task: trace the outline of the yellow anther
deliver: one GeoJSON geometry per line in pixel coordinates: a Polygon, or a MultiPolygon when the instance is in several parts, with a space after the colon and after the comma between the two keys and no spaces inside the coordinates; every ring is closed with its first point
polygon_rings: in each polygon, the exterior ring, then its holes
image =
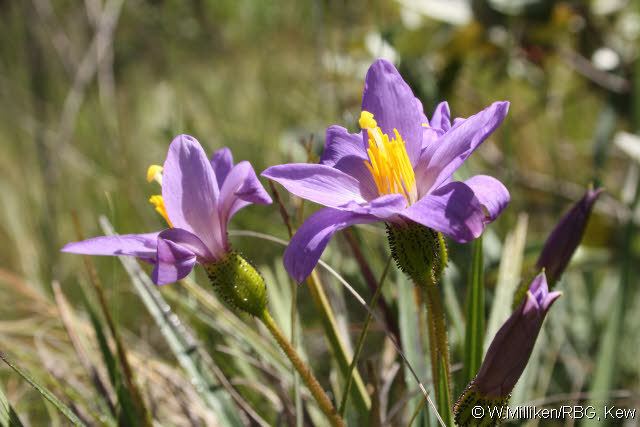
{"type": "Polygon", "coordinates": [[[362,111],[361,114],[359,121],[359,126],[363,129],[374,129],[377,127],[377,123],[374,118],[373,114],[367,111],[362,111]]]}
{"type": "Polygon", "coordinates": [[[165,220],[169,226],[169,227],[173,227],[173,226],[167,214],[163,198],[161,195],[154,195],[149,198],[149,202],[153,205],[154,205],[156,212],[158,212],[165,220]]]}
{"type": "Polygon", "coordinates": [[[363,110],[359,121],[361,128],[367,130],[369,138],[368,156],[370,161],[365,161],[365,165],[370,172],[376,185],[379,195],[392,194],[403,194],[410,204],[414,203],[417,199],[415,174],[405,147],[405,143],[398,131],[394,128],[394,138],[392,139],[379,128],[371,113],[363,110]]]}
{"type": "Polygon", "coordinates": [[[148,167],[147,174],[147,181],[150,182],[155,181],[162,185],[162,175],[163,167],[159,165],[151,165],[148,167]]]}

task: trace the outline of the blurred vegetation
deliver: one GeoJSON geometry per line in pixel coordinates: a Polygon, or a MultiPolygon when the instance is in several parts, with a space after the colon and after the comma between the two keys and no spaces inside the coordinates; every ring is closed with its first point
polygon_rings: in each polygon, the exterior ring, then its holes
{"type": "MultiPolygon", "coordinates": [[[[394,61],[430,114],[437,102],[448,99],[454,116],[466,117],[500,98],[512,102],[505,125],[468,160],[460,175],[488,173],[504,181],[511,193],[513,202],[484,238],[487,315],[500,281],[516,281],[529,271],[547,234],[563,212],[592,183],[608,190],[598,203],[584,242],[559,287],[565,294],[551,312],[531,364],[514,393],[512,403],[536,402],[554,405],[608,399],[630,407],[640,407],[640,328],[638,278],[640,242],[637,235],[640,135],[640,6],[630,1],[461,0],[337,1],[163,0],[7,1],[0,1],[0,295],[0,349],[33,374],[90,425],[111,425],[109,405],[76,358],[77,350],[61,317],[62,310],[106,383],[106,394],[135,406],[137,397],[161,425],[214,425],[221,422],[174,357],[155,320],[135,294],[130,276],[116,259],[93,259],[110,311],[134,371],[140,394],[117,381],[127,369],[114,360],[121,373],[106,372],[105,345],[117,359],[116,334],[100,338],[100,329],[110,330],[81,259],[58,252],[65,242],[79,239],[72,216],[77,214],[84,236],[103,234],[97,217],[104,214],[119,233],[152,231],[163,226],[147,199],[159,189],[144,180],[148,164],[163,162],[169,142],[178,133],[194,134],[208,151],[229,146],[236,160],[250,160],[258,172],[273,164],[305,160],[321,154],[325,127],[336,122],[355,130],[364,74],[372,59],[382,55],[394,61]],[[511,261],[523,253],[523,265],[511,261]],[[51,283],[61,283],[55,297],[51,283]]],[[[210,362],[264,422],[290,425],[296,412],[288,363],[253,321],[224,311],[213,298],[193,296],[192,283],[159,289],[201,342],[210,362]],[[233,336],[237,328],[254,329],[255,340],[233,336]]],[[[396,425],[406,424],[418,404],[415,381],[403,374],[381,328],[372,327],[361,357],[360,371],[368,384],[388,381],[382,419],[396,425]],[[368,360],[376,366],[377,377],[365,368],[368,360]],[[410,408],[393,406],[413,398],[410,408]],[[402,397],[389,399],[390,390],[398,390],[402,397]]],[[[271,282],[270,297],[276,320],[290,331],[290,284],[280,265],[281,246],[245,237],[232,237],[233,243],[258,264],[271,282]]],[[[306,287],[297,290],[302,346],[326,387],[338,392],[340,384],[306,287]]],[[[465,298],[471,248],[453,244],[447,297],[454,365],[463,360],[465,298]]],[[[0,366],[0,388],[25,425],[64,424],[59,414],[12,371],[0,366]]],[[[366,313],[331,277],[322,275],[341,330],[355,342],[366,313]]],[[[371,296],[346,239],[336,239],[323,258],[369,300],[371,296]]],[[[253,206],[236,216],[231,228],[253,230],[288,238],[276,207],[253,206]]],[[[396,273],[384,291],[392,318],[397,319],[403,341],[417,339],[404,306],[411,291],[396,273]]],[[[354,231],[377,278],[383,270],[387,250],[382,228],[360,227],[354,231]]],[[[305,423],[318,418],[312,403],[305,405],[305,423]]],[[[427,360],[405,348],[416,367],[427,360]]],[[[242,422],[256,421],[245,407],[239,411],[242,422]]],[[[283,201],[299,210],[300,203],[281,192],[283,201]]]]}

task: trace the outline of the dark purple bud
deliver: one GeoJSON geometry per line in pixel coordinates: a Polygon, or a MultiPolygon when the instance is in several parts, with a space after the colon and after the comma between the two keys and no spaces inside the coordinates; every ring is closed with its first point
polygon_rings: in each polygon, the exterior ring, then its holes
{"type": "Polygon", "coordinates": [[[547,277],[548,282],[552,288],[564,271],[577,247],[581,241],[589,219],[593,206],[604,189],[601,188],[596,190],[590,189],[584,195],[562,218],[546,240],[544,247],[537,261],[536,266],[538,270],[544,269],[547,277]]]}
{"type": "Polygon", "coordinates": [[[465,420],[471,416],[469,412],[473,406],[497,406],[506,404],[510,394],[523,372],[528,362],[546,314],[553,303],[561,294],[560,292],[549,292],[545,273],[541,272],[532,282],[527,292],[525,299],[498,331],[490,345],[477,375],[460,397],[455,406],[456,419],[460,425],[466,425],[465,420]]]}
{"type": "Polygon", "coordinates": [[[503,325],[497,333],[490,345],[479,372],[474,381],[480,393],[490,397],[503,397],[509,394],[517,382],[525,368],[547,312],[552,304],[562,293],[549,291],[545,273],[540,273],[533,281],[530,286],[525,299],[520,306],[503,325]]]}

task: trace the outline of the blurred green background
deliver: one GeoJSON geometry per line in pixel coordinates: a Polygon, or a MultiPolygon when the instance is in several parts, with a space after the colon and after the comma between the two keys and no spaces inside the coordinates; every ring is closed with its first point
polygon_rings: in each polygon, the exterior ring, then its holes
{"type": "MultiPolygon", "coordinates": [[[[305,160],[322,152],[325,127],[336,122],[355,131],[364,75],[374,57],[392,59],[429,113],[441,99],[449,102],[454,117],[466,117],[496,100],[510,100],[511,108],[505,123],[468,161],[460,174],[488,173],[501,179],[510,190],[513,202],[485,236],[487,302],[513,254],[504,252],[510,236],[527,234],[522,270],[516,260],[513,275],[528,271],[555,222],[591,183],[608,189],[597,205],[583,244],[559,287],[565,294],[548,319],[547,333],[537,348],[534,372],[513,398],[520,403],[550,397],[550,402],[584,402],[595,396],[640,407],[640,293],[637,289],[640,242],[635,232],[639,217],[637,186],[640,179],[640,8],[634,1],[455,0],[345,1],[156,0],[14,1],[0,1],[0,327],[0,348],[32,370],[37,377],[72,400],[68,388],[82,389],[87,380],[74,372],[70,347],[52,297],[51,284],[55,279],[74,306],[80,304],[80,283],[88,281],[81,258],[60,253],[61,246],[78,237],[72,221],[75,211],[85,236],[102,234],[97,217],[104,214],[119,233],[154,231],[164,225],[147,200],[159,188],[145,181],[147,165],[163,162],[169,142],[178,133],[191,133],[210,152],[225,145],[232,149],[236,160],[250,160],[258,173],[269,165],[305,160]]],[[[156,328],[132,290],[128,277],[116,259],[94,259],[113,315],[132,351],[157,359],[175,375],[181,375],[156,328]]],[[[43,401],[12,373],[0,367],[5,393],[20,415],[35,425],[62,422],[43,401]]],[[[253,206],[236,216],[231,228],[255,230],[288,238],[276,207],[253,206]]],[[[464,303],[468,248],[452,244],[454,271],[451,287],[459,303],[449,301],[450,322],[460,330],[464,303]]],[[[307,350],[328,379],[331,367],[320,360],[326,349],[317,323],[300,287],[300,309],[307,350]]],[[[236,237],[233,242],[258,264],[280,276],[281,247],[236,237]]],[[[368,292],[343,240],[337,239],[324,257],[369,299],[368,292]]],[[[211,332],[201,318],[192,322],[217,362],[232,376],[247,373],[227,364],[232,343],[222,352],[223,332],[211,332]]],[[[335,285],[332,300],[343,304],[345,329],[358,332],[365,312],[335,285]]],[[[366,229],[357,231],[377,272],[384,266],[385,238],[366,229]]],[[[263,391],[239,383],[238,388],[270,424],[279,422],[277,405],[261,402],[263,391]]],[[[391,286],[387,298],[394,314],[403,311],[391,286]]],[[[164,425],[190,425],[175,413],[172,418],[158,417],[164,425]]],[[[453,336],[454,362],[461,361],[457,343],[453,336]]],[[[194,413],[194,424],[210,422],[194,413]]],[[[89,325],[82,307],[76,315],[89,325]]],[[[287,204],[298,203],[279,191],[287,204]]],[[[376,347],[364,354],[376,358],[376,347]]],[[[182,293],[177,284],[170,292],[182,293]]]]}

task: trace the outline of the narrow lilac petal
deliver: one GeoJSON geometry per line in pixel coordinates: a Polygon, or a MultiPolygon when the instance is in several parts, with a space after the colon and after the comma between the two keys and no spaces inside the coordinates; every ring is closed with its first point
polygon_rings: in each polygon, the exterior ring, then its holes
{"type": "Polygon", "coordinates": [[[233,166],[233,158],[231,150],[227,147],[223,147],[213,153],[210,162],[216,176],[217,181],[219,188],[221,188],[228,174],[233,166]]]}
{"type": "Polygon", "coordinates": [[[288,191],[302,198],[330,207],[339,207],[352,201],[363,204],[365,200],[361,194],[358,181],[352,177],[341,171],[325,165],[297,163],[274,166],[264,171],[261,175],[277,182],[284,186],[288,191]]]}
{"type": "Polygon", "coordinates": [[[392,137],[396,128],[405,142],[407,153],[414,166],[418,160],[422,144],[422,125],[424,115],[420,104],[416,102],[416,98],[407,84],[402,78],[395,67],[389,62],[379,58],[370,67],[366,76],[362,104],[362,110],[371,112],[383,132],[392,137]]]}
{"type": "Polygon", "coordinates": [[[466,118],[462,118],[458,117],[459,118],[455,118],[453,122],[453,127],[459,126],[461,124],[466,120],[466,118]]]}
{"type": "Polygon", "coordinates": [[[178,245],[194,254],[204,262],[214,261],[224,254],[220,252],[213,254],[207,246],[195,235],[185,230],[177,228],[172,228],[163,231],[157,237],[166,241],[170,241],[178,245]]]}
{"type": "Polygon", "coordinates": [[[327,128],[325,147],[321,158],[320,163],[327,166],[331,166],[351,176],[358,181],[360,194],[367,200],[372,199],[378,196],[377,188],[371,174],[365,165],[365,161],[368,161],[368,155],[365,148],[363,133],[350,134],[344,127],[334,125],[327,128]]]}
{"type": "Polygon", "coordinates": [[[252,203],[261,204],[271,204],[272,200],[258,179],[251,164],[246,161],[242,161],[232,168],[221,188],[220,197],[220,218],[221,224],[224,228],[232,216],[239,210],[252,203]]]}
{"type": "Polygon", "coordinates": [[[451,128],[450,115],[450,111],[449,106],[447,101],[443,101],[438,104],[435,109],[430,122],[430,127],[440,129],[447,131],[451,128]]]}
{"type": "Polygon", "coordinates": [[[369,169],[365,165],[365,160],[357,156],[344,156],[333,167],[341,171],[354,178],[358,182],[359,192],[364,199],[369,200],[375,199],[379,194],[377,187],[369,169]]]}
{"type": "Polygon", "coordinates": [[[157,242],[158,232],[153,233],[106,236],[96,237],[81,241],[68,243],[61,250],[64,252],[89,255],[108,255],[112,256],[119,255],[128,255],[143,258],[148,258],[155,259],[157,242]]]}
{"type": "MultiPolygon", "coordinates": [[[[432,150],[431,146],[437,143],[444,133],[444,130],[428,127],[423,127],[422,145],[422,149],[420,159],[424,159],[423,154],[425,152],[428,150],[432,150]]],[[[428,166],[428,162],[419,160],[414,169],[417,176],[421,168],[425,168],[428,166]]]]}
{"type": "Polygon", "coordinates": [[[381,196],[363,205],[352,203],[345,206],[344,209],[355,214],[360,214],[375,217],[381,220],[391,219],[402,212],[407,205],[407,200],[402,194],[390,194],[381,196]]]}
{"type": "Polygon", "coordinates": [[[416,176],[423,193],[429,192],[423,189],[435,190],[458,169],[458,168],[487,137],[498,127],[505,117],[508,111],[509,103],[505,101],[495,103],[478,113],[455,125],[435,143],[430,145],[429,149],[422,151],[419,163],[422,167],[422,172],[416,176]]]}
{"type": "Polygon", "coordinates": [[[196,255],[188,249],[180,245],[169,240],[158,238],[157,249],[157,259],[156,264],[152,273],[152,280],[159,285],[167,284],[175,282],[187,276],[193,268],[196,262],[196,255]]]}
{"type": "Polygon", "coordinates": [[[465,243],[478,237],[484,229],[484,216],[480,203],[471,188],[461,182],[451,182],[419,200],[401,213],[402,216],[441,232],[461,243],[465,243]]]}
{"type": "Polygon", "coordinates": [[[324,208],[314,214],[307,219],[292,238],[284,254],[284,265],[291,276],[299,283],[307,278],[315,266],[333,234],[339,230],[358,223],[369,223],[377,220],[369,216],[328,208],[324,208]]]}
{"type": "Polygon", "coordinates": [[[563,293],[558,291],[554,291],[548,293],[543,300],[541,304],[543,310],[548,311],[551,306],[562,294],[563,293]]]}
{"type": "Polygon", "coordinates": [[[477,175],[463,182],[470,187],[481,204],[485,208],[486,222],[493,222],[507,206],[510,200],[510,195],[506,187],[498,180],[490,176],[484,175],[477,175]]]}
{"type": "Polygon", "coordinates": [[[540,293],[544,294],[548,293],[548,285],[545,273],[541,273],[536,276],[533,280],[529,286],[528,291],[532,293],[534,296],[540,293]]]}
{"type": "Polygon", "coordinates": [[[187,135],[181,135],[173,139],[164,165],[162,193],[168,215],[174,227],[181,228],[196,235],[214,252],[223,245],[224,240],[219,228],[217,201],[219,194],[219,188],[214,171],[202,148],[196,139],[187,135]]]}
{"type": "Polygon", "coordinates": [[[351,134],[343,127],[335,125],[326,128],[325,146],[319,163],[329,166],[335,166],[343,157],[350,156],[358,157],[364,160],[368,158],[366,150],[363,141],[362,132],[355,134],[351,134]]]}
{"type": "Polygon", "coordinates": [[[533,319],[538,316],[538,313],[542,311],[540,303],[534,294],[529,290],[526,294],[525,299],[524,297],[523,307],[522,311],[524,316],[528,316],[529,318],[533,319]]]}

